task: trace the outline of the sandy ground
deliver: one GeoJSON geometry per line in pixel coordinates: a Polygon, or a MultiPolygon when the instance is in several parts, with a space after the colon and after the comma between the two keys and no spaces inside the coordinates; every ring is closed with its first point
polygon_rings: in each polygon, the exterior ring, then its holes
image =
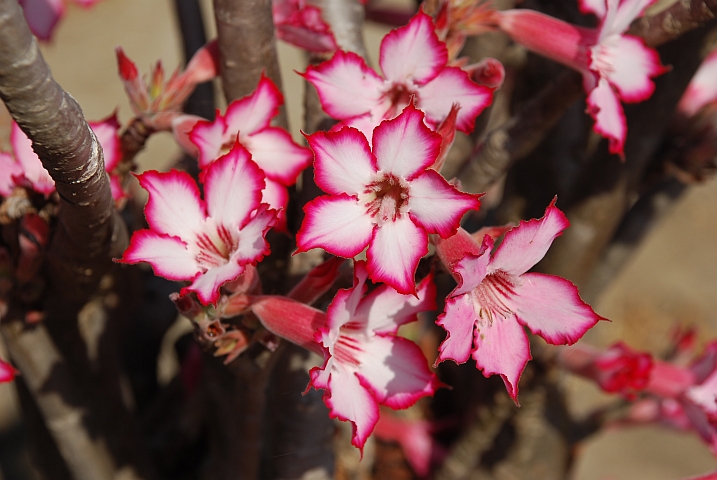
{"type": "MultiPolygon", "coordinates": [[[[717,251],[715,239],[717,235],[717,182],[713,181],[692,189],[653,233],[617,280],[595,306],[598,312],[611,319],[612,323],[602,322],[591,335],[590,342],[604,344],[622,338],[637,348],[657,352],[666,344],[667,332],[679,321],[698,326],[704,339],[717,336],[717,251]]],[[[161,59],[169,72],[180,63],[180,45],[171,0],[104,0],[89,11],[72,5],[53,42],[42,49],[57,81],[76,98],[90,121],[102,118],[119,108],[120,121],[128,121],[131,111],[116,72],[115,47],[120,45],[145,73],[156,59],[161,59]]],[[[617,432],[605,432],[585,444],[576,467],[576,480],[671,480],[717,468],[717,462],[696,437],[655,428],[636,428],[617,432]]],[[[288,92],[287,105],[292,132],[298,139],[301,123],[301,80],[292,70],[303,70],[303,56],[297,49],[280,45],[284,84],[288,92]]],[[[178,152],[169,135],[155,135],[138,159],[141,168],[160,168],[169,164],[178,152]]],[[[574,397],[576,411],[586,412],[603,397],[587,383],[566,378],[566,386],[574,397]]],[[[12,386],[4,385],[0,387],[0,428],[13,424],[16,413],[12,405],[14,393],[12,386]]],[[[368,44],[375,60],[382,28],[369,25],[368,44]]],[[[210,14],[211,0],[204,0],[205,13],[210,14]]],[[[213,31],[209,15],[208,31],[213,31]]]]}

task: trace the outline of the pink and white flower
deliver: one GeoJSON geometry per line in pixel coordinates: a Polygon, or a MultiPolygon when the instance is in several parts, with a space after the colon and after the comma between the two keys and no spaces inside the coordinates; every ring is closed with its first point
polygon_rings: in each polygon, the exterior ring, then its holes
{"type": "Polygon", "coordinates": [[[656,0],[581,0],[581,10],[595,14],[601,19],[598,29],[579,27],[537,12],[528,10],[495,11],[493,18],[498,27],[510,35],[515,41],[536,52],[583,73],[583,84],[587,93],[588,113],[595,119],[594,130],[609,140],[609,151],[622,156],[627,132],[626,120],[620,101],[634,103],[646,100],[651,96],[655,87],[651,79],[667,71],[661,64],[657,52],[647,46],[641,38],[623,34],[634,19],[656,0]]]}
{"type": "Polygon", "coordinates": [[[432,395],[442,384],[429,369],[424,355],[416,344],[396,334],[401,325],[414,321],[417,313],[435,308],[435,288],[430,277],[425,278],[418,287],[417,296],[399,294],[387,285],[381,285],[366,295],[367,270],[364,262],[355,262],[354,286],[350,289],[340,290],[329,307],[326,316],[326,325],[317,332],[316,339],[325,348],[324,366],[312,368],[310,385],[317,389],[326,389],[324,397],[331,416],[353,424],[352,444],[361,450],[379,419],[379,404],[398,410],[409,407],[422,397],[432,395]]]}
{"type": "Polygon", "coordinates": [[[577,289],[571,282],[556,276],[526,272],[543,258],[553,241],[569,225],[567,218],[552,202],[547,208],[544,217],[524,222],[507,232],[501,245],[492,254],[493,240],[486,234],[481,245],[462,229],[450,239],[437,241],[437,254],[456,278],[458,285],[447,297],[445,311],[437,321],[449,334],[440,346],[437,362],[448,360],[463,364],[472,356],[485,376],[500,374],[510,395],[517,402],[518,382],[524,368],[531,357],[525,326],[551,344],[573,344],[602,318],[579,298],[577,289]]]}
{"type": "Polygon", "coordinates": [[[428,252],[428,234],[438,234],[445,239],[455,232],[464,213],[481,205],[478,196],[460,192],[431,168],[439,154],[442,138],[424,125],[422,112],[410,104],[396,119],[383,121],[373,132],[373,150],[363,134],[354,128],[346,127],[337,132],[318,132],[306,138],[315,153],[315,178],[317,185],[329,195],[316,198],[305,206],[306,216],[297,237],[298,251],[320,247],[338,256],[349,258],[356,256],[368,246],[367,255],[369,277],[376,282],[383,281],[404,294],[415,293],[414,274],[420,258],[428,252]]]}
{"type": "Polygon", "coordinates": [[[231,151],[210,165],[201,175],[204,186],[204,200],[200,199],[199,188],[189,174],[175,170],[165,173],[149,171],[137,176],[141,186],[149,191],[149,199],[145,208],[145,213],[150,229],[135,231],[120,263],[148,262],[157,275],[176,281],[185,280],[192,282],[179,293],[195,292],[203,304],[215,304],[219,296],[219,289],[224,283],[234,280],[244,272],[246,266],[260,261],[270,250],[264,236],[276,220],[276,212],[260,202],[261,192],[264,186],[264,174],[251,159],[249,152],[237,143],[231,151]]]}
{"type": "Polygon", "coordinates": [[[18,373],[16,369],[11,365],[0,359],[0,383],[6,383],[12,381],[18,373]]]}
{"type": "MultiPolygon", "coordinates": [[[[25,18],[31,31],[38,39],[46,41],[50,40],[56,26],[59,21],[66,13],[66,5],[69,0],[18,0],[23,9],[25,18]]],[[[74,3],[82,7],[91,7],[100,0],[73,0],[74,3]]]]}
{"type": "MultiPolygon", "coordinates": [[[[216,119],[212,122],[194,117],[184,116],[179,118],[183,123],[182,127],[175,124],[175,136],[187,151],[197,155],[200,168],[207,168],[213,161],[232,147],[237,139],[251,154],[253,159],[266,175],[266,184],[262,200],[273,208],[285,210],[288,202],[288,194],[286,187],[294,185],[300,172],[311,163],[311,150],[295,143],[288,132],[281,128],[271,126],[271,121],[279,112],[279,108],[284,102],[282,94],[270,79],[262,74],[256,89],[251,94],[230,103],[223,117],[217,110],[216,119]]],[[[280,222],[285,222],[285,213],[280,213],[280,222]]]]}
{"type": "Polygon", "coordinates": [[[448,58],[445,44],[438,40],[431,17],[420,11],[406,26],[394,30],[385,36],[381,44],[379,62],[385,78],[381,77],[368,67],[362,58],[352,52],[338,51],[330,60],[315,67],[310,65],[304,76],[317,89],[322,106],[327,113],[347,125],[357,128],[370,139],[371,132],[382,120],[394,118],[414,98],[417,107],[425,112],[428,125],[434,128],[445,119],[454,103],[461,105],[457,120],[457,129],[467,133],[473,129],[476,116],[492,102],[492,89],[475,84],[462,69],[447,66],[448,58]]]}

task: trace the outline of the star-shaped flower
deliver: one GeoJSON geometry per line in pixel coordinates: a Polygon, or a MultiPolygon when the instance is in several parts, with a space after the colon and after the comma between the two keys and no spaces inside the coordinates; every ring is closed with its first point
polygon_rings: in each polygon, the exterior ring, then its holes
{"type": "Polygon", "coordinates": [[[492,89],[471,82],[467,73],[459,68],[447,66],[448,58],[445,44],[438,40],[431,17],[420,11],[406,26],[394,30],[385,36],[381,44],[379,62],[385,78],[381,77],[368,67],[363,59],[354,53],[339,51],[328,61],[316,67],[310,66],[303,76],[317,89],[322,106],[327,113],[347,125],[356,127],[370,139],[371,132],[382,120],[397,117],[413,96],[417,107],[426,113],[426,121],[433,129],[448,115],[454,103],[461,105],[457,120],[457,129],[467,133],[473,130],[475,117],[492,102],[492,89]]]}
{"type": "Polygon", "coordinates": [[[416,313],[434,308],[435,288],[429,276],[418,286],[417,297],[400,294],[386,285],[381,285],[366,295],[367,270],[364,262],[355,262],[354,283],[353,288],[339,291],[327,311],[326,325],[317,332],[316,339],[325,349],[325,365],[311,369],[311,387],[327,390],[324,398],[332,417],[351,422],[353,426],[352,444],[361,450],[378,421],[380,404],[395,409],[409,408],[421,397],[432,395],[442,384],[429,369],[425,358],[418,345],[396,334],[400,325],[416,320],[416,313]]]}
{"type": "Polygon", "coordinates": [[[441,137],[423,123],[423,113],[410,104],[397,118],[383,122],[374,130],[372,150],[363,134],[354,128],[346,127],[337,132],[318,132],[306,138],[315,153],[315,177],[317,185],[330,195],[315,198],[305,206],[306,216],[297,237],[299,252],[320,247],[333,254],[347,258],[354,257],[367,247],[368,269],[371,280],[385,282],[403,293],[415,293],[413,277],[420,258],[428,252],[428,233],[435,233],[446,239],[455,232],[464,213],[480,206],[478,196],[460,192],[431,168],[440,152],[441,137]]]}
{"type": "Polygon", "coordinates": [[[219,296],[219,289],[224,283],[234,280],[244,272],[245,266],[259,261],[270,251],[264,236],[276,220],[276,212],[260,202],[264,181],[263,173],[251,159],[250,154],[238,142],[234,148],[203,171],[204,197],[202,201],[197,185],[188,174],[174,170],[166,173],[148,171],[138,176],[140,185],[150,193],[145,212],[150,229],[135,231],[120,263],[149,262],[156,274],[175,281],[188,280],[192,284],[183,288],[181,293],[194,292],[203,304],[215,304],[219,296]]]}
{"type": "Polygon", "coordinates": [[[526,272],[544,256],[553,241],[568,225],[567,218],[553,203],[549,205],[543,218],[524,222],[507,232],[501,244],[492,255],[493,239],[486,235],[481,246],[463,229],[452,237],[437,243],[438,254],[460,283],[447,298],[445,311],[437,321],[449,334],[439,348],[438,363],[449,359],[462,364],[472,357],[485,376],[500,374],[511,397],[517,402],[518,382],[523,369],[531,357],[525,326],[551,344],[573,344],[602,318],[579,298],[577,289],[571,282],[556,276],[526,272]]]}

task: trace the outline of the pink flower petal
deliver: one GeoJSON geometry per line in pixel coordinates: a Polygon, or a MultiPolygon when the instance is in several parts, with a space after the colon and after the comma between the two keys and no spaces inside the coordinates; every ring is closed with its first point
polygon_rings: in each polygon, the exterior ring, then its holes
{"type": "Polygon", "coordinates": [[[623,151],[627,130],[627,126],[623,109],[615,92],[611,86],[605,78],[600,78],[597,87],[593,89],[587,97],[588,113],[594,118],[595,122],[593,129],[609,141],[609,152],[615,154],[624,155],[623,151]]]}
{"type": "Polygon", "coordinates": [[[12,193],[16,184],[15,178],[22,176],[23,172],[22,168],[10,154],[0,152],[0,196],[9,197],[12,193]]]}
{"type": "Polygon", "coordinates": [[[259,205],[261,197],[261,192],[265,185],[263,172],[259,168],[251,159],[249,152],[237,142],[230,152],[212,163],[203,173],[203,179],[205,191],[205,199],[208,216],[213,218],[216,222],[227,227],[241,225],[248,217],[259,205]]]}
{"type": "Polygon", "coordinates": [[[35,152],[32,147],[32,142],[25,134],[15,122],[13,122],[11,132],[11,143],[16,161],[21,165],[24,177],[28,180],[34,190],[47,196],[56,190],[54,181],[35,152]]]}
{"type": "Polygon", "coordinates": [[[226,124],[226,132],[240,132],[242,136],[249,135],[270,126],[271,119],[279,113],[279,106],[284,103],[282,94],[272,81],[262,73],[261,77],[256,89],[250,94],[229,104],[224,117],[226,124]]]}
{"type": "Polygon", "coordinates": [[[581,300],[576,286],[569,281],[560,277],[535,273],[528,273],[521,276],[521,284],[515,288],[515,294],[511,299],[512,308],[519,322],[527,326],[533,333],[542,337],[550,344],[559,345],[573,344],[579,339],[602,318],[593,311],[591,307],[581,300]]]}
{"type": "Polygon", "coordinates": [[[363,193],[366,185],[370,183],[377,169],[376,160],[369,147],[366,137],[354,128],[346,127],[337,132],[324,132],[320,131],[306,137],[309,144],[315,155],[315,182],[324,191],[333,195],[347,194],[356,195],[363,193]]]}
{"type": "Polygon", "coordinates": [[[230,261],[225,264],[214,268],[209,269],[197,276],[190,285],[181,289],[180,294],[185,295],[189,292],[195,292],[198,298],[203,305],[215,304],[220,295],[219,289],[222,285],[239,277],[245,270],[244,264],[240,264],[236,262],[230,261]]]}
{"type": "Polygon", "coordinates": [[[15,377],[17,373],[16,369],[10,364],[0,360],[0,383],[4,383],[12,381],[15,377]]]}
{"type": "Polygon", "coordinates": [[[530,352],[528,338],[521,325],[512,317],[495,317],[491,323],[475,328],[475,337],[476,349],[472,355],[478,366],[486,377],[496,374],[501,376],[512,399],[517,403],[518,383],[522,372],[528,361],[532,358],[530,352]]]}
{"type": "Polygon", "coordinates": [[[277,222],[274,228],[280,231],[286,231],[286,211],[289,199],[287,188],[280,183],[266,178],[266,185],[262,191],[261,202],[267,204],[273,209],[277,211],[277,222]]]}
{"type": "Polygon", "coordinates": [[[473,348],[473,334],[476,318],[472,300],[469,293],[446,298],[445,312],[438,317],[436,323],[445,329],[448,334],[439,347],[439,354],[436,360],[436,364],[448,360],[452,360],[458,364],[468,362],[473,348]]]}
{"type": "Polygon", "coordinates": [[[654,50],[646,46],[643,40],[639,38],[625,35],[621,35],[607,45],[601,50],[601,54],[608,58],[612,68],[604,72],[607,79],[618,91],[620,99],[629,103],[640,102],[649,98],[653,93],[655,86],[651,78],[664,72],[666,68],[661,65],[658,53],[654,50]]]}
{"type": "Polygon", "coordinates": [[[606,0],[578,0],[580,11],[584,13],[591,13],[599,18],[603,18],[606,12],[606,0]]]}
{"type": "Polygon", "coordinates": [[[368,244],[373,232],[374,225],[364,206],[360,205],[356,199],[345,195],[333,197],[323,196],[310,201],[304,208],[306,216],[297,235],[298,251],[306,251],[310,249],[320,247],[333,254],[347,258],[351,258],[361,252],[368,244]]]}
{"type": "Polygon", "coordinates": [[[431,17],[421,11],[418,12],[406,26],[394,30],[385,36],[381,44],[379,63],[384,74],[388,80],[397,81],[404,81],[409,78],[419,85],[432,80],[446,64],[448,57],[445,44],[439,40],[431,17]]]}
{"type": "Polygon", "coordinates": [[[338,362],[334,362],[335,367],[332,369],[330,378],[328,382],[330,397],[324,396],[325,402],[331,411],[330,416],[345,421],[350,421],[353,425],[352,444],[362,451],[366,441],[373,430],[379,418],[378,403],[371,393],[361,384],[356,374],[340,366],[338,362]]]}
{"type": "Polygon", "coordinates": [[[415,288],[414,275],[419,261],[428,251],[428,240],[425,231],[419,227],[407,216],[403,216],[392,222],[387,222],[376,228],[367,251],[367,266],[371,279],[375,282],[383,282],[395,288],[399,293],[408,294],[415,294],[415,288]]]}
{"type": "Polygon", "coordinates": [[[534,219],[527,221],[521,221],[519,226],[507,232],[503,241],[494,254],[489,267],[492,270],[502,270],[513,275],[522,275],[541,260],[556,237],[560,235],[563,230],[569,226],[569,222],[563,213],[555,206],[555,199],[547,208],[544,216],[540,219],[534,219]]]}
{"type": "Polygon", "coordinates": [[[678,108],[688,116],[694,115],[706,104],[717,101],[717,84],[714,80],[717,76],[717,49],[714,49],[703,62],[692,79],[679,103],[678,108]]]}
{"type": "Polygon", "coordinates": [[[433,164],[439,154],[442,140],[438,134],[430,130],[423,122],[424,113],[409,104],[395,119],[383,121],[374,131],[373,140],[373,152],[377,160],[377,168],[386,173],[390,173],[410,180],[433,164]]]}
{"type": "Polygon", "coordinates": [[[118,164],[121,159],[122,152],[118,133],[120,126],[118,121],[116,112],[104,119],[97,122],[89,122],[89,126],[91,127],[98,139],[101,145],[103,150],[105,167],[106,171],[111,172],[118,164]]]}
{"type": "Polygon", "coordinates": [[[253,159],[267,176],[282,183],[287,186],[294,185],[298,176],[312,161],[312,153],[308,148],[297,145],[292,139],[291,135],[281,128],[269,127],[250,136],[247,141],[253,159]]]}
{"type": "Polygon", "coordinates": [[[19,2],[23,9],[25,18],[32,32],[38,39],[46,41],[50,40],[55,27],[60,18],[64,16],[65,10],[64,0],[21,0],[19,2]]]}
{"type": "Polygon", "coordinates": [[[465,133],[469,133],[473,130],[476,117],[487,107],[491,104],[493,96],[493,90],[483,85],[479,85],[470,80],[467,72],[455,67],[446,67],[431,81],[420,88],[417,103],[419,108],[425,111],[427,120],[434,126],[440,124],[449,114],[454,103],[461,105],[457,115],[456,128],[465,133]]]}
{"type": "Polygon", "coordinates": [[[145,208],[145,215],[151,228],[160,233],[185,239],[193,239],[201,229],[205,218],[204,203],[201,199],[196,183],[187,173],[174,170],[167,172],[147,171],[137,177],[141,186],[149,192],[149,198],[145,208]]]}
{"type": "Polygon", "coordinates": [[[304,76],[317,90],[323,109],[331,116],[338,119],[346,119],[369,113],[372,109],[381,102],[383,81],[372,69],[367,66],[363,59],[354,53],[338,50],[332,59],[317,66],[309,66],[304,76]]]}
{"type": "Polygon", "coordinates": [[[470,292],[482,282],[488,273],[488,267],[491,261],[490,252],[493,245],[492,239],[488,238],[484,238],[483,247],[483,252],[477,255],[466,253],[465,257],[454,265],[454,273],[458,275],[459,279],[459,284],[450,295],[451,297],[465,294],[470,292]]]}
{"type": "Polygon", "coordinates": [[[133,264],[141,262],[146,262],[150,264],[157,275],[176,281],[192,278],[199,273],[200,269],[193,255],[188,249],[186,244],[177,238],[159,234],[151,230],[140,230],[133,233],[130,243],[122,258],[116,261],[120,263],[126,263],[133,264]]]}
{"type": "Polygon", "coordinates": [[[425,357],[419,347],[414,343],[406,339],[392,336],[375,336],[369,341],[362,344],[362,351],[359,356],[361,367],[358,375],[362,384],[371,390],[378,403],[394,409],[408,408],[420,398],[431,395],[442,385],[429,369],[425,357]]]}
{"type": "Polygon", "coordinates": [[[176,141],[185,152],[196,158],[200,156],[200,152],[197,146],[190,137],[192,131],[199,121],[207,122],[204,118],[195,115],[183,114],[175,117],[171,122],[172,132],[176,141]]]}
{"type": "Polygon", "coordinates": [[[211,122],[204,120],[197,121],[189,133],[189,139],[195,145],[198,150],[198,162],[200,168],[205,168],[213,162],[220,154],[224,141],[226,125],[217,111],[217,117],[215,121],[211,122]]]}
{"type": "Polygon", "coordinates": [[[401,294],[386,285],[380,285],[361,301],[355,311],[355,317],[366,319],[366,329],[379,334],[395,334],[401,325],[415,321],[417,313],[432,310],[436,307],[435,300],[436,292],[432,276],[427,276],[421,283],[417,289],[417,296],[401,294]]]}
{"type": "Polygon", "coordinates": [[[269,253],[269,245],[265,238],[267,231],[273,226],[276,221],[276,211],[269,208],[266,204],[261,204],[254,215],[242,225],[239,233],[238,246],[231,256],[229,262],[237,262],[243,265],[249,263],[254,264],[262,260],[265,255],[269,253]]]}
{"type": "Polygon", "coordinates": [[[461,192],[451,185],[439,174],[432,170],[428,170],[411,181],[409,203],[410,214],[415,223],[423,228],[429,233],[437,233],[443,238],[447,238],[456,233],[463,215],[469,210],[478,209],[481,204],[478,196],[461,192]]]}

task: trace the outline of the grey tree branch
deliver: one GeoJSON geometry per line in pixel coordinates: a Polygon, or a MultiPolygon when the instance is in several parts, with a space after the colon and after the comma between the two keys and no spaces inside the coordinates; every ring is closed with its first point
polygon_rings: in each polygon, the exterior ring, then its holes
{"type": "Polygon", "coordinates": [[[113,203],[99,143],[84,119],[79,104],[53,80],[36,42],[25,22],[22,11],[15,0],[0,0],[0,96],[14,119],[33,142],[33,147],[54,180],[60,198],[59,225],[50,245],[49,266],[51,288],[61,295],[65,303],[72,301],[77,306],[95,289],[101,275],[109,269],[112,243],[121,241],[123,225],[114,214],[113,203]]]}

